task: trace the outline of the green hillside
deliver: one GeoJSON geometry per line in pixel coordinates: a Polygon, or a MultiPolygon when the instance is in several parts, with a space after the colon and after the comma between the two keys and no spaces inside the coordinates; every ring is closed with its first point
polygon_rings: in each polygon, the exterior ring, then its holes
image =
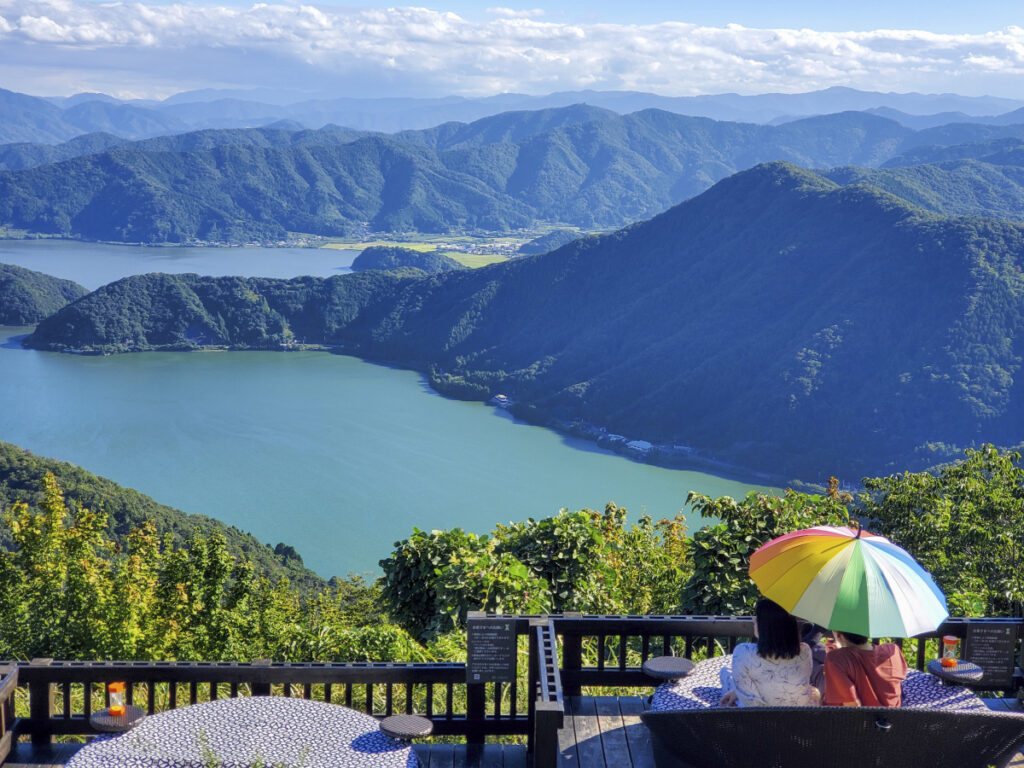
{"type": "Polygon", "coordinates": [[[454,259],[441,253],[394,246],[370,246],[362,251],[352,263],[352,270],[357,272],[371,269],[388,270],[407,268],[418,269],[428,273],[446,272],[466,268],[454,259]]]}
{"type": "Polygon", "coordinates": [[[866,183],[893,194],[927,210],[948,215],[985,216],[1016,221],[1024,221],[1024,151],[1016,155],[1016,164],[983,162],[972,159],[951,160],[937,163],[878,169],[843,167],[823,174],[840,184],[866,183]]]}
{"type": "Polygon", "coordinates": [[[332,129],[292,132],[281,129],[209,131],[151,140],[22,170],[0,171],[0,226],[89,239],[134,242],[234,241],[279,239],[290,231],[332,236],[361,236],[371,232],[427,232],[506,231],[541,224],[603,230],[655,215],[737,171],[762,162],[784,160],[808,167],[875,166],[928,140],[953,142],[987,138],[982,129],[1024,135],[1024,126],[974,126],[942,133],[916,132],[888,119],[857,112],[809,118],[775,126],[720,122],[650,110],[623,116],[580,106],[534,113],[506,113],[470,125],[456,124],[389,137],[332,129]]]}
{"type": "Polygon", "coordinates": [[[0,264],[0,324],[13,325],[25,325],[34,324],[89,292],[85,288],[71,281],[55,278],[45,274],[12,265],[0,264]]]}
{"type": "MultiPolygon", "coordinates": [[[[126,488],[72,464],[37,456],[10,443],[0,442],[0,510],[6,510],[16,501],[36,504],[44,488],[42,481],[47,472],[53,473],[64,490],[67,500],[75,507],[105,512],[108,517],[108,533],[111,539],[124,546],[128,534],[147,520],[154,520],[159,535],[169,535],[180,545],[195,533],[205,536],[218,533],[225,537],[228,551],[251,561],[256,571],[273,578],[287,577],[300,593],[310,594],[325,587],[325,581],[303,566],[301,559],[290,546],[279,544],[275,548],[259,542],[251,535],[217,520],[200,515],[190,515],[162,504],[132,489],[126,488]]],[[[0,530],[0,546],[8,548],[7,528],[0,530]]]]}
{"type": "Polygon", "coordinates": [[[374,272],[317,280],[281,281],[159,276],[133,277],[105,287],[44,321],[26,343],[34,347],[117,350],[202,344],[265,344],[290,333],[343,346],[347,351],[428,371],[437,389],[476,400],[503,392],[515,402],[515,413],[534,421],[585,430],[587,424],[651,442],[692,446],[705,456],[805,480],[821,480],[831,473],[851,477],[930,466],[979,441],[1017,445],[1024,404],[1019,366],[1024,352],[1024,228],[995,220],[943,218],[866,185],[843,186],[788,164],[767,164],[736,175],[662,215],[607,236],[584,238],[550,253],[483,268],[415,279],[374,272]]]}
{"type": "Polygon", "coordinates": [[[25,343],[40,349],[74,348],[89,351],[117,352],[221,347],[255,349],[283,349],[298,344],[340,344],[347,333],[363,333],[367,315],[374,322],[397,303],[402,287],[424,274],[418,269],[405,272],[372,271],[328,278],[304,277],[290,280],[234,277],[211,278],[190,274],[150,274],[125,278],[103,287],[41,322],[25,343]]]}

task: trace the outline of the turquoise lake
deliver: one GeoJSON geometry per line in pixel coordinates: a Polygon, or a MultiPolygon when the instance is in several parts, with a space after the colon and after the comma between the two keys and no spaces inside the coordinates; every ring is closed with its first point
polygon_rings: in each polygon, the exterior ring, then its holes
{"type": "MultiPolygon", "coordinates": [[[[592,443],[519,422],[494,407],[445,399],[431,390],[419,374],[324,352],[231,352],[155,353],[91,357],[23,350],[17,340],[31,328],[0,327],[0,438],[42,455],[71,462],[184,511],[219,518],[271,544],[293,544],[309,566],[325,577],[372,570],[411,529],[463,528],[485,534],[497,523],[555,514],[561,507],[602,509],[607,501],[658,517],[670,517],[683,509],[688,491],[740,497],[756,486],[703,473],[657,468],[599,449],[592,443]]],[[[289,249],[132,249],[147,253],[132,255],[116,246],[49,243],[0,242],[0,260],[76,280],[91,288],[134,271],[201,271],[193,268],[171,270],[136,261],[153,251],[207,251],[202,264],[204,274],[248,274],[233,267],[266,259],[323,266],[303,274],[331,274],[352,252],[268,254],[289,249]],[[87,281],[90,257],[102,264],[87,281]]]]}

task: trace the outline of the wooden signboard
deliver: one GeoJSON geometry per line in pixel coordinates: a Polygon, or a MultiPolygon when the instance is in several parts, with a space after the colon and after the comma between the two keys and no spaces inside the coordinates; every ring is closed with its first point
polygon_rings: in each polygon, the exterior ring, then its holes
{"type": "Polygon", "coordinates": [[[472,618],[467,623],[467,683],[514,682],[516,675],[516,634],[513,620],[497,618],[472,618]]]}
{"type": "Polygon", "coordinates": [[[966,627],[966,633],[964,641],[963,658],[981,666],[984,671],[983,679],[973,687],[984,689],[997,689],[1012,687],[1016,659],[1017,629],[1016,625],[969,623],[966,627]]]}

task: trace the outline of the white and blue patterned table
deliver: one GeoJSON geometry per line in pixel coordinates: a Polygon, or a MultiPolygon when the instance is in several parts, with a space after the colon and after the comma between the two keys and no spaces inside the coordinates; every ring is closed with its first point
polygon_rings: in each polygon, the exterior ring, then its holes
{"type": "Polygon", "coordinates": [[[409,745],[394,740],[379,731],[379,722],[371,716],[337,705],[297,698],[259,696],[222,699],[163,712],[148,717],[132,730],[115,738],[99,738],[75,753],[66,768],[206,768],[211,764],[228,768],[250,768],[259,765],[269,768],[416,768],[418,763],[409,745]]]}
{"type": "MultiPolygon", "coordinates": [[[[717,706],[722,692],[719,671],[730,666],[732,656],[726,655],[711,658],[696,664],[693,670],[686,678],[658,686],[651,700],[651,709],[659,711],[687,709],[703,709],[717,706]]],[[[902,708],[930,708],[968,711],[972,710],[989,711],[984,702],[970,690],[964,687],[946,685],[935,676],[915,670],[910,670],[902,685],[902,708]]]]}

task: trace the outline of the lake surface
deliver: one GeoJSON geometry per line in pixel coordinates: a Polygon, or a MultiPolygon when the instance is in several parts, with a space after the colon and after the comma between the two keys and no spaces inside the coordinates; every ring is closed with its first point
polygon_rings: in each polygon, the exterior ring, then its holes
{"type": "Polygon", "coordinates": [[[91,290],[129,275],[157,272],[176,274],[192,272],[202,275],[289,278],[306,275],[325,277],[351,272],[351,264],[360,251],[347,249],[235,247],[149,247],[42,239],[38,240],[0,240],[0,262],[19,266],[74,281],[91,290]]]}
{"type": "MultiPolygon", "coordinates": [[[[370,570],[416,527],[426,530],[459,527],[485,534],[497,523],[554,515],[561,507],[602,509],[609,500],[629,509],[633,517],[645,511],[655,517],[671,517],[683,508],[687,492],[741,496],[754,486],[706,474],[659,468],[632,461],[582,441],[519,422],[492,406],[445,399],[432,391],[419,374],[323,352],[236,352],[144,353],[100,358],[23,350],[16,338],[32,329],[0,326],[0,438],[44,456],[69,461],[187,512],[206,514],[250,532],[263,542],[293,544],[309,566],[325,577],[370,570]]],[[[77,279],[70,272],[84,273],[82,244],[61,242],[47,259],[69,271],[24,265],[94,286],[97,279],[77,279]]],[[[215,274],[242,249],[140,249],[142,259],[154,251],[210,251],[204,273],[215,274]]],[[[310,259],[304,248],[287,258],[310,259]]],[[[102,260],[101,271],[109,275],[113,264],[102,260]]],[[[136,262],[120,255],[123,267],[136,262]]]]}

